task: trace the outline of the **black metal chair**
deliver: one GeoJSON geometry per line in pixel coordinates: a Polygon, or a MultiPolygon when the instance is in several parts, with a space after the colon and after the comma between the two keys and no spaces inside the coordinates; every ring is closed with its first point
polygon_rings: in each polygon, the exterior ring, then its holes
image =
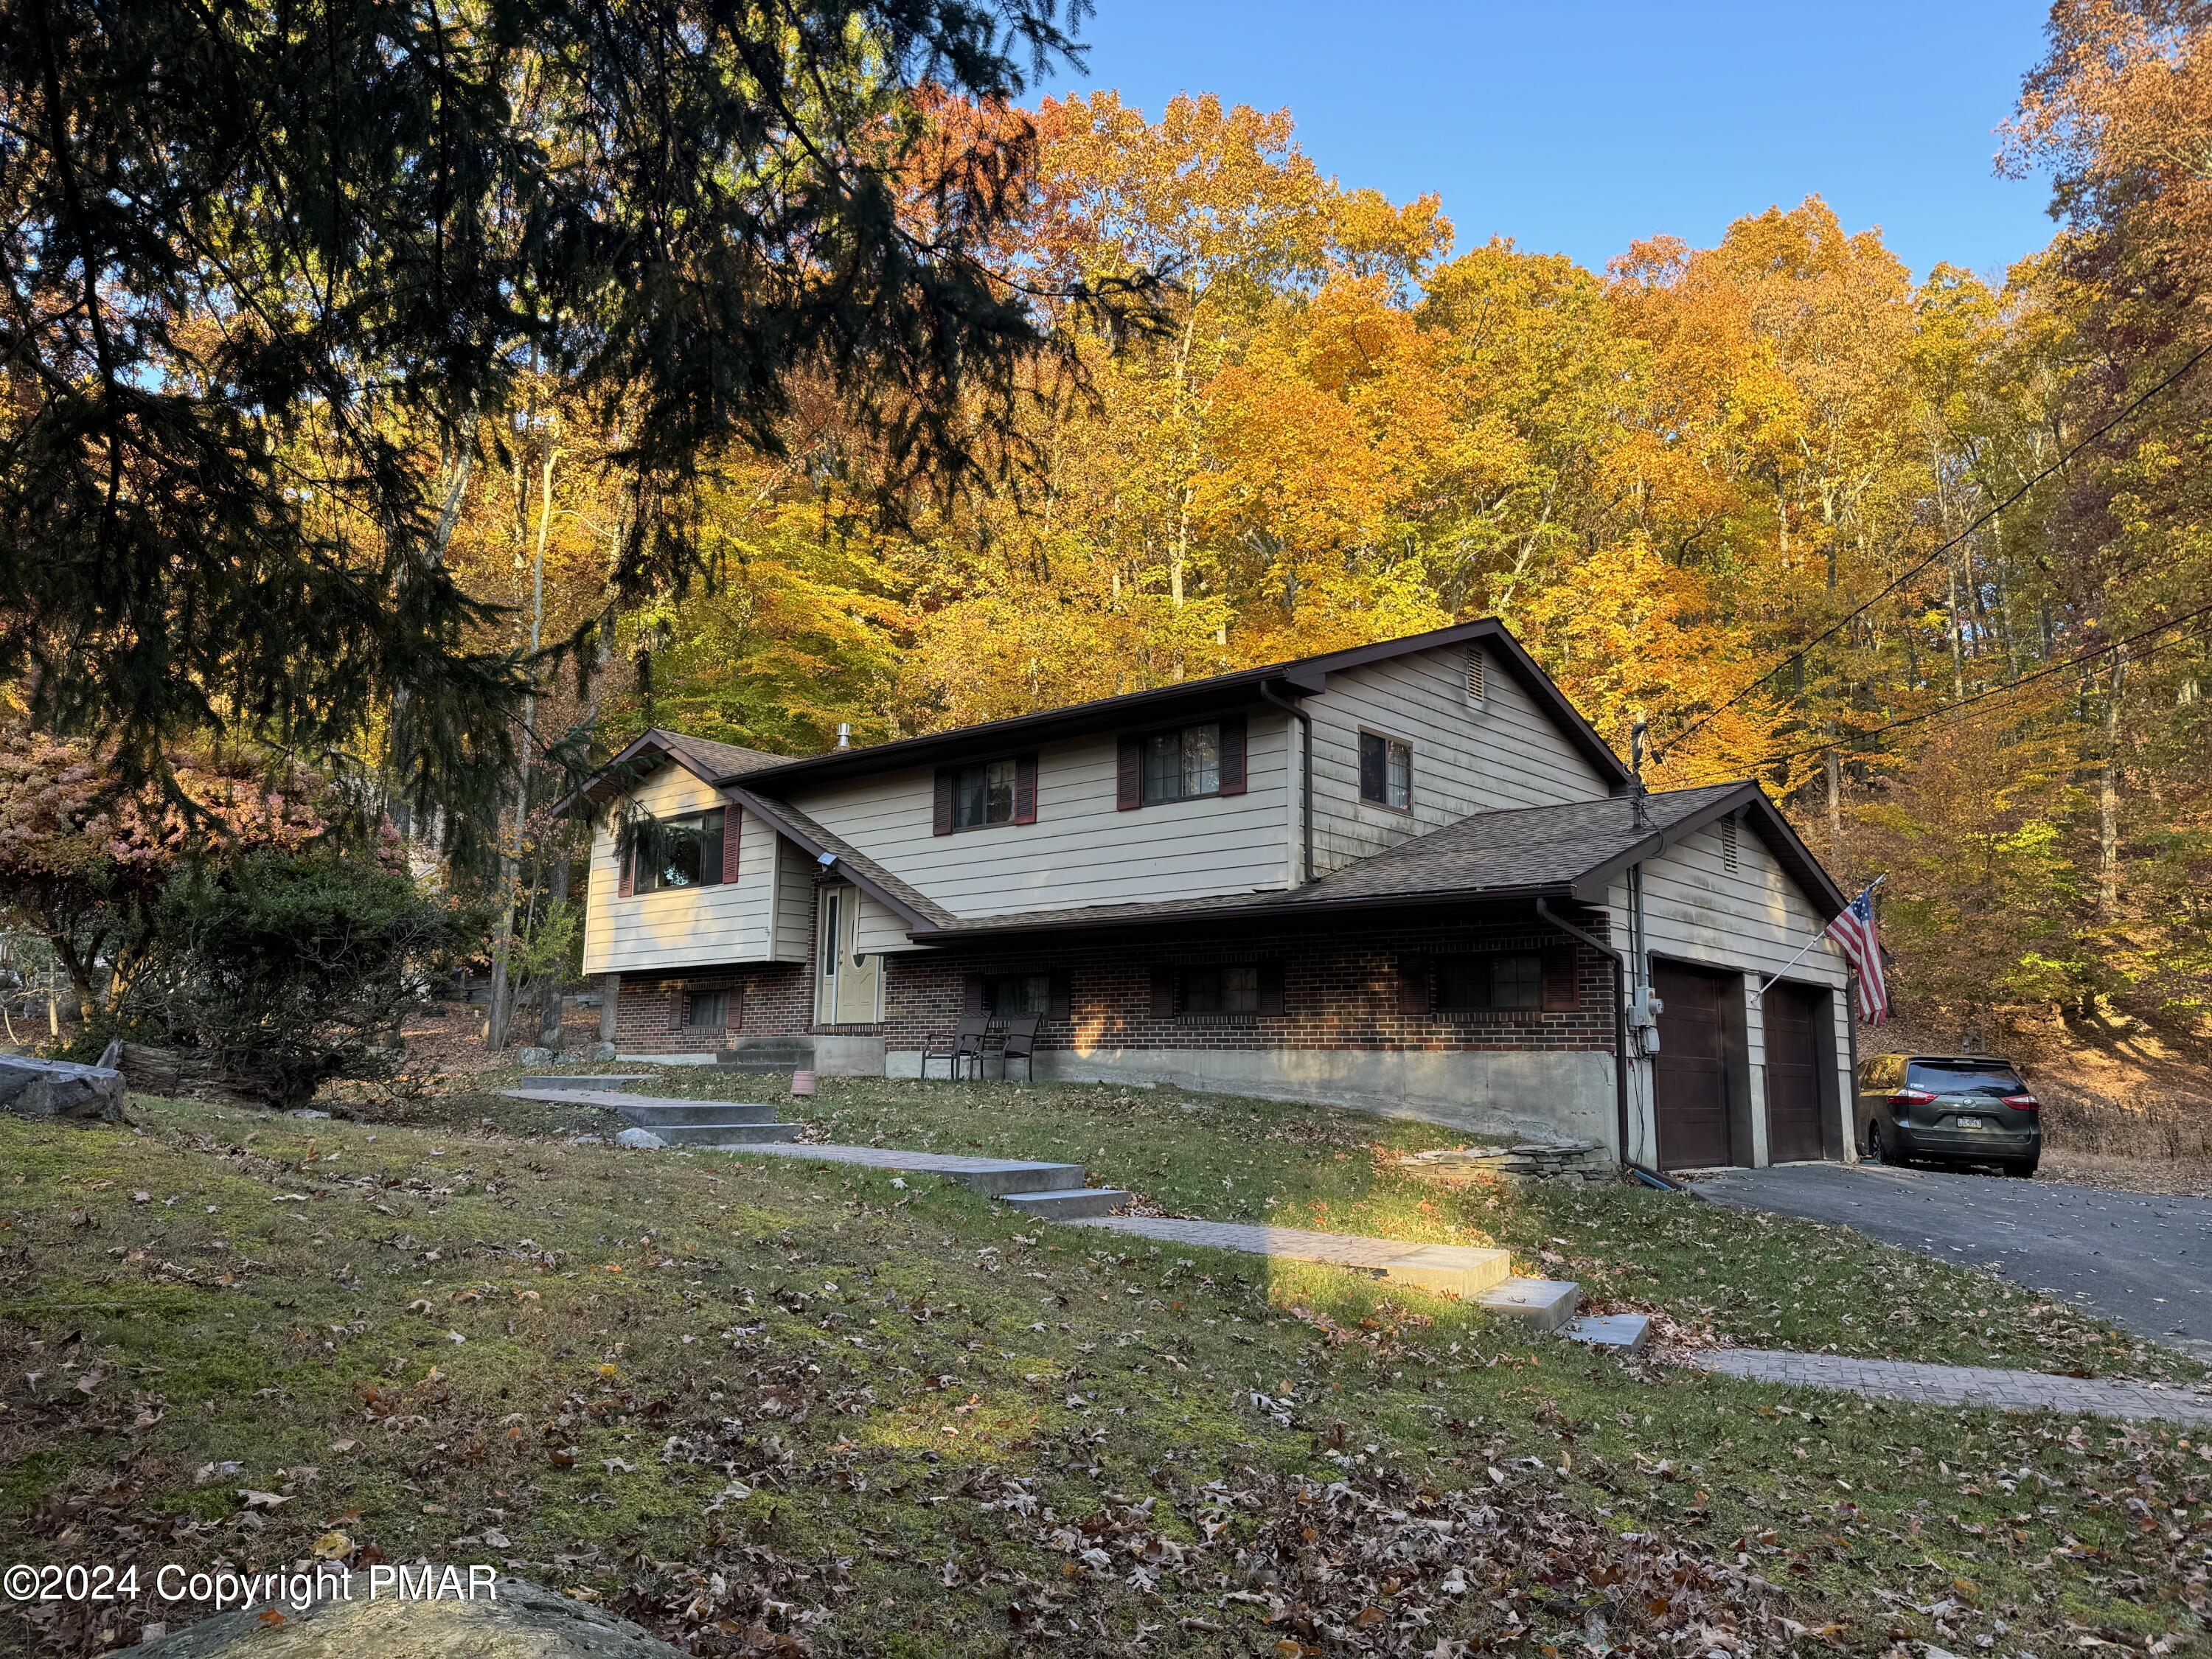
{"type": "Polygon", "coordinates": [[[995,1047],[999,1056],[1001,1080],[1006,1080],[1011,1060],[1017,1059],[1023,1060],[1025,1069],[1025,1080],[1034,1082],[1034,1056],[1037,1036],[1042,1022],[1041,1016],[1007,1019],[995,1038],[995,1047]]]}
{"type": "Polygon", "coordinates": [[[939,1058],[947,1063],[947,1080],[957,1079],[966,1067],[980,1079],[990,1020],[985,1014],[964,1017],[955,1032],[932,1034],[926,1037],[921,1059],[920,1077],[927,1078],[930,1060],[939,1058]]]}

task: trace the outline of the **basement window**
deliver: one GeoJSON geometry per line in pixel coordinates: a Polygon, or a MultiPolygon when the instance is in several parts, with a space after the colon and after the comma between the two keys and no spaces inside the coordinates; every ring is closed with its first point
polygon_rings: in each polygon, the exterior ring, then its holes
{"type": "Polygon", "coordinates": [[[1050,1013],[1052,985],[1049,974],[1000,974],[985,976],[983,988],[984,1012],[995,1018],[1045,1017],[1050,1013]]]}
{"type": "Polygon", "coordinates": [[[728,992],[723,990],[690,992],[686,1000],[686,1025],[692,1029],[723,1029],[727,1024],[728,992]]]}
{"type": "Polygon", "coordinates": [[[1540,956],[1534,953],[1498,953],[1438,958],[1436,966],[1436,1009],[1446,1012],[1535,1010],[1543,1007],[1543,966],[1540,956]]]}
{"type": "Polygon", "coordinates": [[[1185,968],[1182,974],[1180,1012],[1194,1015],[1219,1014],[1257,1014],[1261,1005],[1261,975],[1257,963],[1196,965],[1185,968]]]}

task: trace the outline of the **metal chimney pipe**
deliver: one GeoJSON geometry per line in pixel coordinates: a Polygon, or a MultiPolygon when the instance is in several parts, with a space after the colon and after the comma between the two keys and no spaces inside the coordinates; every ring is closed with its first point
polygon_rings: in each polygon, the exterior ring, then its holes
{"type": "Polygon", "coordinates": [[[850,748],[851,723],[840,721],[836,729],[836,750],[846,750],[850,748]]]}

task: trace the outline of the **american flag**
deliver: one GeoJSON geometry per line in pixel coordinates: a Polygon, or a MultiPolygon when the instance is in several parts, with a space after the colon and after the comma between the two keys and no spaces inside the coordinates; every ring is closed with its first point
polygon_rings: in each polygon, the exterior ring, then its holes
{"type": "Polygon", "coordinates": [[[1885,1022],[1890,1011],[1873,903],[1875,884],[1870,884],[1831,922],[1829,930],[1858,975],[1859,1013],[1869,1024],[1878,1026],[1885,1022]]]}

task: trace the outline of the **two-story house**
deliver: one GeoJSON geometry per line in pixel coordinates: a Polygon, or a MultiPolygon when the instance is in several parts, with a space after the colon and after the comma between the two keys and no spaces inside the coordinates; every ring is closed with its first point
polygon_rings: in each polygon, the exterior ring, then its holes
{"type": "Polygon", "coordinates": [[[1484,620],[1407,638],[878,745],[793,759],[654,729],[630,744],[568,803],[594,820],[584,968],[603,978],[619,1050],[635,1059],[804,1053],[823,1073],[915,1075],[927,1039],[973,1014],[1042,1018],[1038,1078],[1133,1080],[1410,1112],[1489,1135],[1588,1138],[1635,1162],[1674,1167],[1846,1156],[1850,1034],[1843,960],[1820,936],[1844,897],[1753,783],[1638,795],[1628,770],[1501,624],[1484,620]]]}

